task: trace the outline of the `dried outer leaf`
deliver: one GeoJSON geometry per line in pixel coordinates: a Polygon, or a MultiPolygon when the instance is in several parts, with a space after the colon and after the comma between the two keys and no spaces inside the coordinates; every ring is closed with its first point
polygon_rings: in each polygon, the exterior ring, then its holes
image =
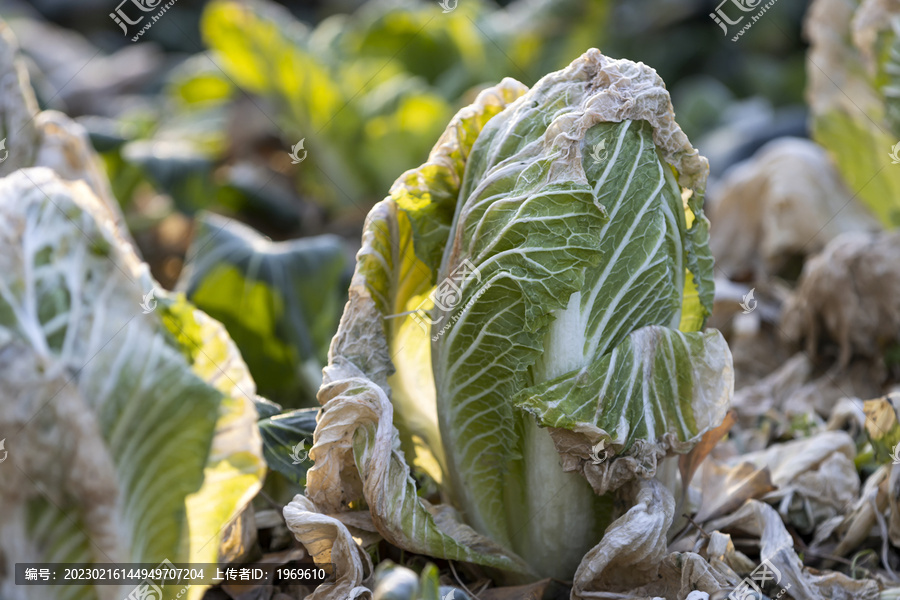
{"type": "Polygon", "coordinates": [[[709,535],[704,553],[713,567],[734,585],[742,578],[737,574],[750,572],[756,567],[755,562],[741,552],[735,549],[731,536],[717,531],[712,531],[709,535]]]}
{"type": "Polygon", "coordinates": [[[33,166],[41,138],[41,133],[33,119],[40,111],[31,86],[27,70],[19,55],[18,44],[13,33],[4,20],[0,19],[0,93],[0,130],[6,142],[5,149],[9,154],[6,159],[0,166],[0,176],[5,176],[21,168],[33,166]]]}
{"type": "Polygon", "coordinates": [[[594,600],[621,600],[625,599],[642,600],[708,600],[712,598],[718,598],[740,578],[734,576],[733,581],[714,568],[699,554],[692,552],[672,552],[661,561],[656,580],[652,583],[633,588],[625,592],[584,592],[582,598],[594,600]]]}
{"type": "Polygon", "coordinates": [[[729,410],[721,424],[703,434],[700,441],[691,451],[686,454],[679,456],[678,463],[683,489],[687,489],[696,471],[714,448],[730,430],[736,422],[736,414],[734,410],[729,410]]]}
{"type": "Polygon", "coordinates": [[[711,459],[703,465],[701,491],[703,500],[694,519],[700,523],[728,514],[739,508],[749,499],[758,499],[774,489],[768,469],[743,462],[733,466],[725,466],[711,459]]]}
{"type": "Polygon", "coordinates": [[[114,197],[103,167],[88,138],[86,130],[63,113],[56,111],[40,111],[19,53],[18,43],[8,25],[0,18],[0,96],[0,136],[5,142],[5,150],[0,149],[0,153],[8,153],[7,159],[0,164],[0,176],[5,176],[19,169],[29,167],[50,167],[62,178],[71,181],[81,180],[88,184],[96,196],[101,199],[106,210],[118,226],[121,236],[128,238],[129,234],[118,203],[114,197]]]}
{"type": "MultiPolygon", "coordinates": [[[[416,486],[402,455],[395,446],[396,432],[392,424],[393,408],[384,390],[370,381],[350,364],[339,365],[333,364],[326,369],[325,383],[318,397],[324,403],[310,454],[316,465],[307,472],[307,494],[320,510],[330,513],[347,512],[350,503],[364,500],[371,513],[374,526],[391,543],[413,552],[453,560],[473,562],[511,571],[530,572],[528,566],[467,526],[447,518],[435,518],[427,504],[416,495],[416,486]],[[338,375],[340,379],[332,382],[331,377],[338,375]]],[[[379,320],[368,318],[370,329],[380,328],[379,320]]]]}
{"type": "Polygon", "coordinates": [[[601,542],[586,555],[576,574],[572,595],[572,599],[622,599],[673,598],[680,600],[697,597],[710,597],[732,587],[740,579],[728,569],[730,576],[714,568],[701,556],[692,552],[678,552],[666,553],[666,534],[674,517],[674,500],[668,490],[656,479],[640,480],[625,485],[618,494],[629,504],[637,503],[608,528],[601,542]]]}
{"type": "MultiPolygon", "coordinates": [[[[672,552],[661,563],[660,574],[664,581],[675,582],[672,587],[677,589],[676,600],[693,600],[695,592],[708,594],[711,599],[719,596],[722,590],[727,588],[730,581],[717,571],[701,556],[693,552],[679,553],[672,552]]],[[[665,598],[671,597],[669,593],[659,594],[665,598]]]]}
{"type": "Polygon", "coordinates": [[[354,600],[358,598],[366,600],[372,597],[369,588],[372,584],[373,566],[369,554],[357,545],[346,526],[337,519],[323,514],[310,499],[298,494],[284,509],[283,514],[287,525],[298,541],[304,545],[317,565],[329,569],[335,578],[334,584],[320,585],[307,599],[312,600],[354,600]]]}
{"type": "Polygon", "coordinates": [[[840,347],[838,366],[846,368],[852,356],[880,357],[889,345],[900,343],[900,231],[873,235],[854,233],[843,234],[830,242],[821,253],[806,262],[797,288],[786,304],[781,324],[788,337],[797,342],[805,341],[809,356],[815,356],[820,341],[833,341],[840,347]]]}
{"type": "Polygon", "coordinates": [[[734,409],[747,426],[755,423],[758,418],[774,408],[780,411],[789,397],[805,383],[809,380],[812,374],[813,365],[810,359],[803,353],[797,353],[776,370],[756,383],[738,390],[735,394],[733,404],[734,409]]]}
{"type": "Polygon", "coordinates": [[[900,422],[898,422],[898,409],[900,409],[900,393],[894,392],[882,397],[863,402],[863,411],[865,415],[865,431],[875,451],[876,459],[883,463],[894,460],[897,451],[895,450],[900,442],[900,422]]]}
{"type": "Polygon", "coordinates": [[[779,511],[791,524],[801,531],[810,531],[819,523],[839,513],[856,498],[860,487],[860,481],[853,462],[856,456],[856,448],[853,439],[844,431],[824,431],[811,437],[773,445],[764,450],[740,456],[740,460],[749,463],[758,468],[767,468],[771,474],[771,480],[777,489],[764,498],[769,502],[780,502],[779,511]]]}
{"type": "Polygon", "coordinates": [[[711,201],[710,217],[715,226],[710,229],[710,247],[716,259],[716,267],[729,276],[746,274],[748,268],[760,280],[777,273],[792,259],[816,253],[829,241],[841,233],[851,231],[879,231],[881,226],[865,207],[855,202],[823,149],[812,141],[796,138],[780,138],[761,147],[754,156],[729,169],[710,194],[711,201]],[[841,219],[833,218],[840,211],[841,219]]]}
{"type": "MultiPolygon", "coordinates": [[[[869,400],[864,403],[866,433],[875,451],[876,458],[883,462],[893,462],[888,467],[890,471],[886,484],[882,486],[884,493],[878,496],[879,504],[887,503],[889,508],[888,533],[893,546],[900,546],[900,469],[897,464],[898,448],[900,448],[900,424],[897,417],[900,406],[900,392],[892,392],[881,398],[869,400]]],[[[872,493],[867,480],[866,490],[871,497],[872,493]]]]}
{"type": "MultiPolygon", "coordinates": [[[[611,585],[601,572],[598,580],[590,584],[587,589],[579,591],[573,588],[571,596],[572,600],[626,600],[655,600],[668,599],[683,600],[719,598],[724,590],[730,589],[741,579],[726,567],[717,569],[699,554],[692,552],[671,552],[659,561],[657,570],[644,565],[631,575],[626,574],[632,567],[625,567],[626,573],[619,576],[624,583],[611,585]]],[[[628,550],[622,550],[624,554],[629,555],[628,550]]],[[[635,482],[633,486],[644,485],[635,482]]],[[[651,509],[659,508],[651,504],[651,509]]],[[[655,540],[656,536],[650,535],[651,539],[655,540]]]]}
{"type": "Polygon", "coordinates": [[[825,431],[811,437],[772,445],[765,450],[740,456],[740,461],[750,463],[759,468],[768,468],[772,475],[772,482],[778,487],[785,487],[797,479],[800,475],[816,468],[823,463],[828,456],[835,453],[841,454],[852,463],[856,455],[855,443],[849,435],[842,431],[825,431]]]}
{"type": "Polygon", "coordinates": [[[887,487],[887,497],[889,508],[888,532],[891,543],[896,547],[900,547],[900,469],[897,464],[891,464],[891,471],[887,487]]]}
{"type": "MultiPolygon", "coordinates": [[[[865,488],[849,513],[832,529],[838,536],[839,542],[832,552],[838,556],[844,556],[858,549],[871,535],[878,522],[878,514],[886,511],[888,507],[888,500],[884,490],[888,484],[892,468],[882,466],[867,479],[865,488]]],[[[830,532],[822,531],[827,536],[830,532]]]]}
{"type": "Polygon", "coordinates": [[[816,469],[799,474],[792,483],[777,490],[764,499],[769,502],[781,500],[778,511],[801,533],[812,533],[818,524],[842,512],[856,498],[860,488],[860,480],[853,460],[849,459],[843,453],[832,453],[816,469]]]}
{"type": "Polygon", "coordinates": [[[793,540],[784,525],[779,514],[771,506],[755,500],[750,500],[735,513],[709,523],[709,527],[721,531],[739,532],[760,540],[760,561],[767,560],[781,575],[774,583],[783,589],[789,584],[790,596],[811,600],[875,600],[879,595],[879,584],[872,580],[855,580],[838,572],[816,573],[804,569],[803,564],[793,548],[793,540]]]}
{"type": "Polygon", "coordinates": [[[666,533],[673,521],[675,502],[670,492],[659,482],[654,479],[633,481],[622,488],[622,494],[631,508],[608,527],[601,542],[587,553],[576,571],[572,593],[573,600],[591,597],[590,593],[596,591],[625,591],[648,583],[657,577],[661,562],[665,558],[667,544],[666,533]]]}
{"type": "Polygon", "coordinates": [[[845,514],[838,515],[822,523],[817,529],[811,548],[818,549],[835,539],[839,542],[829,554],[837,556],[844,556],[860,547],[870,535],[877,521],[875,510],[882,511],[887,510],[887,496],[883,491],[887,484],[891,469],[887,466],[881,466],[867,478],[859,497],[845,514]]]}

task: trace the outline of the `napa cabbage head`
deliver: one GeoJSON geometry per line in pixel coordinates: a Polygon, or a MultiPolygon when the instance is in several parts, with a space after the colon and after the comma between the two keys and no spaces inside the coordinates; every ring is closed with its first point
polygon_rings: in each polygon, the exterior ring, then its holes
{"type": "Polygon", "coordinates": [[[668,95],[653,70],[591,52],[565,70],[547,76],[516,103],[486,124],[469,156],[450,235],[439,269],[434,331],[451,319],[452,325],[431,340],[438,415],[452,493],[475,527],[506,545],[548,575],[569,576],[586,550],[601,537],[611,515],[605,494],[634,472],[652,470],[660,457],[683,446],[722,418],[728,391],[728,351],[719,333],[696,333],[709,310],[711,298],[711,260],[706,243],[706,222],[698,208],[707,166],[672,120],[668,95]],[[558,449],[573,458],[600,443],[607,460],[597,463],[588,478],[562,471],[558,449]],[[685,207],[679,177],[693,202],[685,207]],[[439,292],[458,294],[449,303],[439,292]],[[467,267],[478,271],[478,277],[466,275],[467,267]]]}
{"type": "Polygon", "coordinates": [[[701,331],[711,309],[713,288],[707,221],[701,209],[708,166],[675,122],[669,96],[656,72],[645,65],[611,59],[592,49],[563,70],[545,76],[530,90],[509,78],[484,92],[454,118],[424,165],[404,174],[368,217],[348,302],[318,397],[324,406],[312,452],[316,465],[308,474],[309,496],[324,513],[368,509],[379,532],[392,543],[418,553],[479,563],[532,577],[551,576],[571,579],[586,553],[600,542],[617,513],[613,496],[627,484],[652,478],[664,456],[688,451],[707,430],[721,423],[733,388],[730,351],[718,331],[701,331]],[[440,510],[417,499],[411,472],[430,475],[448,502],[440,510]]]}

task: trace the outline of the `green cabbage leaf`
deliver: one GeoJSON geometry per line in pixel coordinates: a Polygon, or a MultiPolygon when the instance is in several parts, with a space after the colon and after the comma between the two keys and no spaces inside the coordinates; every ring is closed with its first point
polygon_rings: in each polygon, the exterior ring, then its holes
{"type": "MultiPolygon", "coordinates": [[[[227,543],[225,530],[260,489],[265,470],[254,402],[255,387],[244,362],[223,327],[180,297],[161,292],[116,226],[114,213],[82,182],[66,183],[47,168],[22,169],[0,181],[0,377],[5,383],[0,393],[0,431],[6,432],[9,459],[4,463],[0,493],[0,565],[10,575],[16,562],[79,563],[216,563],[227,543]]],[[[83,586],[53,586],[54,597],[62,599],[125,598],[134,586],[83,586]]],[[[37,598],[46,588],[14,585],[11,576],[0,579],[0,596],[11,599],[37,598]]],[[[194,585],[181,598],[199,599],[207,586],[194,585]]],[[[165,585],[164,599],[175,598],[183,587],[165,585]]]]}

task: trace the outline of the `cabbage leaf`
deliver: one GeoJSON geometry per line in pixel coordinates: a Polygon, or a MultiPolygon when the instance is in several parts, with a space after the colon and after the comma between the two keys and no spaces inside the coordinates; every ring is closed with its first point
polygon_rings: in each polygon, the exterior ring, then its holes
{"type": "MultiPolygon", "coordinates": [[[[223,327],[180,297],[161,292],[114,223],[115,215],[82,182],[66,183],[47,169],[22,169],[0,181],[0,376],[6,383],[0,391],[0,430],[8,432],[9,459],[3,466],[0,562],[11,575],[15,561],[101,563],[217,562],[224,529],[259,491],[265,471],[254,403],[255,387],[243,361],[223,327]]],[[[57,598],[89,599],[126,596],[133,586],[99,588],[88,585],[53,587],[57,598]]],[[[33,598],[45,588],[16,586],[10,576],[0,581],[0,596],[12,599],[33,598]]],[[[192,586],[184,598],[201,598],[205,586],[192,586]]],[[[164,586],[165,598],[174,598],[181,586],[164,586]]]]}
{"type": "Polygon", "coordinates": [[[329,342],[337,325],[343,294],[341,287],[345,261],[343,246],[337,236],[325,235],[282,242],[273,242],[247,226],[230,219],[210,213],[200,213],[196,220],[195,233],[178,286],[196,306],[223,324],[239,348],[262,395],[288,407],[308,406],[314,402],[315,392],[321,384],[321,369],[325,362],[329,342]]]}

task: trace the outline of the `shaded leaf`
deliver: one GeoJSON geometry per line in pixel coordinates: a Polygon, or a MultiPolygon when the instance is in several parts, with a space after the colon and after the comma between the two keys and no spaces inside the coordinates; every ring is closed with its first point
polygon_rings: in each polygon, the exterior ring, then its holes
{"type": "Polygon", "coordinates": [[[339,238],[327,235],[284,242],[271,242],[247,226],[221,216],[205,213],[198,216],[194,239],[188,252],[188,260],[178,285],[196,305],[223,323],[238,346],[263,395],[289,407],[310,405],[321,380],[320,369],[324,363],[328,345],[336,328],[343,292],[340,287],[345,254],[339,238]]]}
{"type": "Polygon", "coordinates": [[[306,473],[313,463],[308,454],[312,446],[313,435],[316,425],[317,408],[296,410],[269,417],[259,422],[259,428],[262,436],[264,456],[269,467],[279,472],[295,483],[305,487],[306,483],[306,473]]]}

